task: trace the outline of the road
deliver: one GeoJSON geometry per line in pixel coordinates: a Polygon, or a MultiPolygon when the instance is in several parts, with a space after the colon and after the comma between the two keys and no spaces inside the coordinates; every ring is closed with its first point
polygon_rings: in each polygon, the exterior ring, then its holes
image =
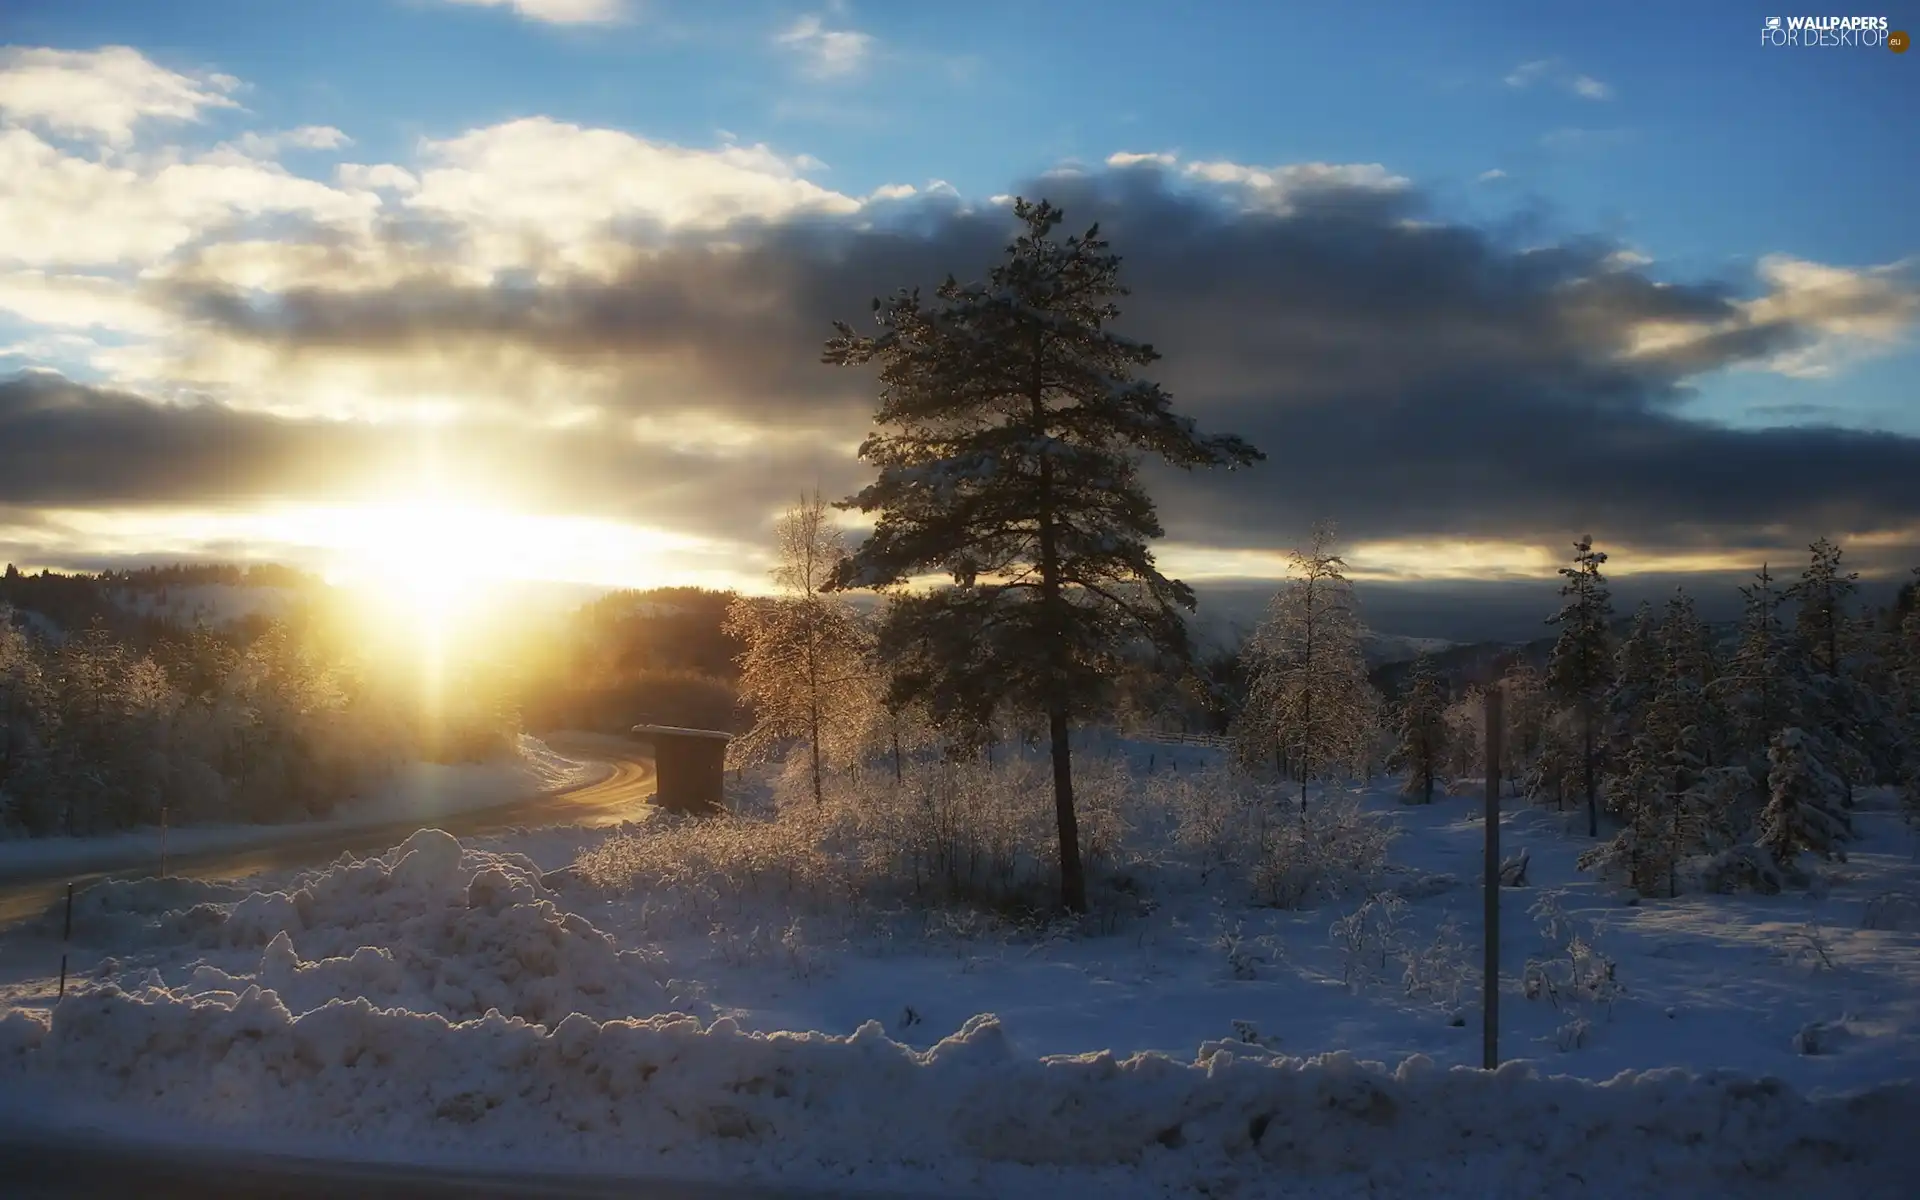
{"type": "MultiPolygon", "coordinates": [[[[611,764],[612,774],[594,783],[519,798],[497,806],[434,817],[428,824],[459,836],[482,835],[514,827],[557,824],[608,825],[640,815],[654,790],[655,778],[652,759],[619,738],[548,738],[548,745],[565,756],[611,764]]],[[[344,852],[363,853],[386,850],[423,826],[417,819],[351,827],[316,829],[311,837],[284,836],[285,827],[273,827],[280,837],[269,844],[172,856],[169,874],[214,881],[243,878],[264,872],[327,864],[344,852]]],[[[151,854],[143,853],[78,869],[65,864],[43,871],[10,873],[0,881],[0,928],[46,911],[70,882],[78,886],[118,875],[135,877],[156,874],[151,854]]]]}
{"type": "Polygon", "coordinates": [[[543,1173],[435,1166],[404,1166],[287,1156],[251,1151],[171,1146],[106,1136],[0,1123],[0,1174],[8,1200],[50,1200],[67,1197],[139,1197],[145,1200],[246,1200],[273,1196],[282,1200],[400,1200],[449,1200],[482,1197],[622,1198],[632,1200],[890,1200],[886,1195],[842,1188],[829,1192],[786,1187],[687,1182],[579,1172],[543,1173]]]}

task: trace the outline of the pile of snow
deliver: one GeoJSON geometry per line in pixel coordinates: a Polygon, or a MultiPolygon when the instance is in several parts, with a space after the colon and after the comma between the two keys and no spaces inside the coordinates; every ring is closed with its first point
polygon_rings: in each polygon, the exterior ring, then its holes
{"type": "Polygon", "coordinates": [[[1805,1098],[1777,1084],[1671,1070],[1624,1074],[1605,1084],[1538,1075],[1518,1062],[1488,1073],[1410,1058],[1393,1071],[1340,1054],[1289,1060],[1231,1043],[1204,1044],[1193,1063],[1158,1055],[1025,1058],[991,1016],[981,1016],[924,1052],[895,1042],[873,1021],[848,1036],[746,1033],[725,1017],[708,1025],[684,1015],[600,1022],[575,1014],[549,1029],[496,1014],[456,1025],[442,1016],[339,1000],[297,1015],[270,989],[200,994],[108,988],[68,997],[45,1019],[14,1012],[0,1021],[0,1089],[48,1089],[68,1102],[153,1104],[196,1124],[354,1138],[365,1148],[459,1149],[723,1175],[778,1176],[784,1181],[916,1179],[1010,1196],[1096,1179],[1110,1195],[1416,1193],[1442,1187],[1499,1195],[1797,1194],[1887,1195],[1920,1164],[1910,1130],[1920,1091],[1898,1084],[1847,1100],[1805,1098]]]}
{"type": "Polygon", "coordinates": [[[261,949],[250,971],[200,964],[180,992],[184,997],[233,996],[257,985],[272,990],[292,1012],[307,1012],[337,1000],[365,999],[377,1006],[459,1020],[495,1012],[547,1025],[579,1012],[602,1019],[661,1013],[673,1008],[653,955],[620,948],[582,916],[559,909],[533,863],[520,855],[467,849],[444,831],[423,829],[381,857],[342,860],[285,891],[251,892],[225,908],[205,903],[174,919],[208,949],[261,949]]]}

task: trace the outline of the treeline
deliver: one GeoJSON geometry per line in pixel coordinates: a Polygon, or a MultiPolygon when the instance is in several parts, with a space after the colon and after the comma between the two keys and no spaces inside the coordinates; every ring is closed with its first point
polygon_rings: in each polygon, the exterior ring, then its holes
{"type": "Polygon", "coordinates": [[[91,834],[158,823],[287,821],[318,817],[376,786],[409,760],[467,761],[487,758],[509,747],[518,717],[497,688],[450,679],[428,692],[418,675],[391,662],[377,667],[314,624],[269,623],[263,630],[162,627],[138,643],[99,623],[57,640],[34,632],[0,605],[0,831],[10,835],[91,834]]]}
{"type": "MultiPolygon", "coordinates": [[[[147,646],[167,637],[174,623],[165,612],[150,609],[163,608],[171,590],[220,585],[236,588],[278,588],[298,596],[312,597],[323,586],[316,577],[287,566],[267,563],[242,566],[235,564],[174,564],[94,573],[22,572],[11,563],[0,574],[0,604],[19,611],[36,613],[62,632],[102,625],[130,644],[147,646]],[[151,597],[155,604],[145,608],[128,602],[134,597],[151,597]]],[[[257,636],[269,622],[256,614],[236,621],[257,636]]]]}
{"type": "MultiPolygon", "coordinates": [[[[1920,820],[1920,611],[1914,583],[1904,586],[1891,607],[1876,611],[1858,605],[1858,574],[1843,569],[1841,548],[1822,538],[1796,578],[1782,582],[1765,566],[1743,590],[1745,615],[1730,636],[1718,636],[1699,620],[1692,597],[1680,590],[1663,606],[1642,605],[1623,629],[1615,618],[1603,570],[1608,557],[1583,538],[1565,570],[1559,633],[1544,672],[1519,661],[1500,678],[1505,700],[1505,775],[1537,802],[1583,810],[1586,832],[1599,843],[1581,858],[1583,867],[1626,882],[1643,894],[1672,896],[1689,889],[1774,891],[1806,882],[1805,855],[1844,860],[1861,788],[1893,786],[1910,816],[1920,820]]],[[[1484,734],[1478,685],[1451,703],[1431,665],[1417,663],[1398,708],[1398,745],[1415,791],[1427,798],[1437,776],[1477,772],[1484,734]]]]}
{"type": "Polygon", "coordinates": [[[569,728],[621,733],[636,724],[649,723],[732,730],[744,728],[752,716],[740,707],[737,685],[742,644],[726,627],[725,616],[734,593],[697,588],[675,588],[615,591],[583,606],[543,645],[530,649],[519,700],[528,726],[538,729],[569,728]]]}

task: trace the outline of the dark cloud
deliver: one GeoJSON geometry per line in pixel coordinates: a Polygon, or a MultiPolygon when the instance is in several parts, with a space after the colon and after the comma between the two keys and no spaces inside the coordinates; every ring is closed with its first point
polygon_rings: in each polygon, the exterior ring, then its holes
{"type": "MultiPolygon", "coordinates": [[[[1903,528],[1920,522],[1920,439],[1817,428],[1734,430],[1686,419],[1689,378],[1804,344],[1812,331],[1786,321],[1751,322],[1725,284],[1667,285],[1610,258],[1617,247],[1597,241],[1525,249],[1492,232],[1431,220],[1415,191],[1326,186],[1294,194],[1286,211],[1243,211],[1142,168],[1048,178],[1024,189],[1062,202],[1075,226],[1098,219],[1125,258],[1132,296],[1124,325],[1164,350],[1161,379],[1209,427],[1241,433],[1271,454],[1268,464],[1235,477],[1170,476],[1164,492],[1169,531],[1183,540],[1229,546],[1288,545],[1316,514],[1335,514],[1351,537],[1475,536],[1559,543],[1572,531],[1645,547],[1794,543],[1812,531],[1903,528]],[[1689,323],[1702,334],[1658,355],[1625,355],[1647,322],[1689,323]]],[[[376,292],[297,291],[263,303],[203,285],[176,289],[174,303],[215,331],[291,354],[435,354],[480,370],[519,354],[612,370],[611,402],[631,412],[701,411],[764,425],[858,432],[872,403],[870,379],[820,367],[817,354],[830,320],[863,317],[872,296],[986,268],[1008,236],[1007,213],[940,203],[898,209],[876,229],[823,220],[729,228],[725,246],[684,241],[640,254],[617,281],[596,285],[464,287],[429,281],[376,292]]],[[[130,469],[190,489],[192,467],[130,464],[130,469]]],[[[640,480],[612,477],[604,501],[619,506],[640,480]]]]}
{"type": "Polygon", "coordinates": [[[297,420],[212,403],[164,404],[136,395],[35,373],[0,381],[0,513],[28,514],[37,509],[159,506],[216,507],[274,501],[355,501],[392,494],[434,470],[472,487],[477,480],[493,499],[542,512],[624,518],[709,537],[758,539],[771,512],[814,484],[835,494],[857,485],[858,465],[818,443],[773,441],[722,456],[644,441],[610,424],[545,430],[501,423],[409,428],[317,419],[297,420]]]}

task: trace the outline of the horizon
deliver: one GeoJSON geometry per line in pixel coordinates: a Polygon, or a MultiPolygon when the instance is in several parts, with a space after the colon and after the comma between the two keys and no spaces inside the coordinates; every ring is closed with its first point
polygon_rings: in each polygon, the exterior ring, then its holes
{"type": "Polygon", "coordinates": [[[1181,13],[1141,0],[1104,9],[1100,23],[1029,14],[1045,58],[978,17],[833,3],[708,12],[680,4],[354,0],[319,16],[202,0],[167,6],[29,2],[0,21],[0,324],[0,558],[53,567],[204,558],[283,561],[338,579],[399,579],[418,591],[537,581],[581,587],[761,587],[779,509],[805,489],[847,496],[868,476],[851,452],[872,422],[874,379],[817,362],[830,326],[898,287],[982,275],[1011,235],[1010,196],[1052,197],[1076,230],[1098,220],[1125,262],[1122,331],[1152,340],[1166,357],[1149,372],[1206,431],[1246,435],[1271,461],[1223,479],[1149,468],[1165,526],[1162,569],[1214,593],[1271,585],[1314,520],[1335,519],[1356,582],[1454,626],[1552,585],[1574,537],[1593,534],[1619,580],[1715,582],[1832,536],[1866,577],[1885,587],[1920,560],[1920,414],[1907,397],[1920,355],[1920,240],[1898,195],[1920,192],[1920,166],[1882,149],[1920,93],[1914,62],[1855,48],[1784,54],[1732,7],[1667,16],[1650,40],[1627,9],[1577,16],[1485,3],[1446,17],[1397,3],[1327,14],[1181,13]],[[1175,90],[1138,94],[1110,69],[1150,43],[1175,90]],[[1249,106],[1240,88],[1257,71],[1271,94],[1249,106]]]}

